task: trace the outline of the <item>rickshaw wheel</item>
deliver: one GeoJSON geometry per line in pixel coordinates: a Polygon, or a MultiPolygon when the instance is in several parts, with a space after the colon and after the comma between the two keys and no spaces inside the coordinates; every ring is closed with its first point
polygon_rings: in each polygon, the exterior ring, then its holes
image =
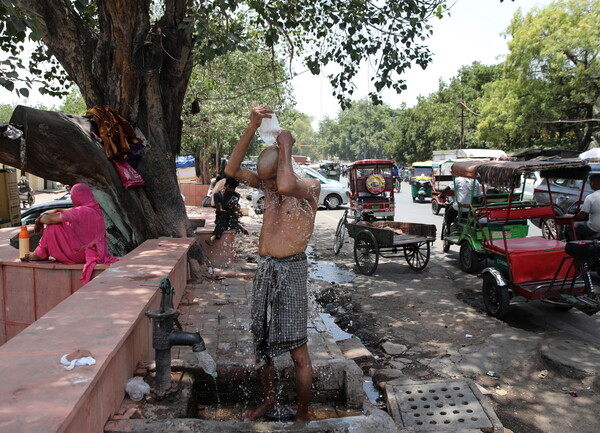
{"type": "Polygon", "coordinates": [[[344,223],[345,218],[341,218],[339,222],[336,230],[334,242],[334,246],[333,250],[335,255],[338,255],[342,247],[344,242],[345,236],[347,230],[344,223]]]}
{"type": "Polygon", "coordinates": [[[488,314],[494,317],[499,318],[503,317],[509,310],[510,294],[507,286],[499,286],[494,277],[490,274],[485,274],[483,278],[483,285],[482,289],[484,305],[488,314]]]}
{"type": "Polygon", "coordinates": [[[364,230],[359,232],[355,239],[354,248],[354,256],[356,264],[360,273],[367,275],[372,275],[378,266],[379,252],[378,244],[373,234],[369,230],[364,230]]]}
{"type": "Polygon", "coordinates": [[[430,256],[430,247],[429,242],[422,242],[414,244],[404,246],[404,255],[407,262],[410,267],[415,270],[419,271],[425,268],[429,262],[430,256]]]}
{"type": "Polygon", "coordinates": [[[469,273],[473,273],[477,270],[479,263],[478,257],[476,253],[471,246],[468,241],[463,241],[460,246],[459,257],[459,262],[461,267],[465,272],[469,273]]]}
{"type": "Polygon", "coordinates": [[[423,203],[424,201],[424,195],[419,195],[419,202],[423,203]]]}
{"type": "Polygon", "coordinates": [[[546,218],[541,220],[540,227],[542,232],[542,236],[547,239],[559,239],[559,238],[555,221],[553,218],[546,218]]]}
{"type": "Polygon", "coordinates": [[[432,212],[434,215],[438,215],[440,210],[440,208],[439,204],[436,200],[432,198],[431,207],[432,205],[432,212]]]}
{"type": "Polygon", "coordinates": [[[444,253],[448,253],[450,249],[451,244],[450,243],[446,238],[448,235],[447,231],[447,227],[445,223],[444,223],[442,227],[442,236],[441,236],[443,244],[443,248],[442,249],[444,253]]]}

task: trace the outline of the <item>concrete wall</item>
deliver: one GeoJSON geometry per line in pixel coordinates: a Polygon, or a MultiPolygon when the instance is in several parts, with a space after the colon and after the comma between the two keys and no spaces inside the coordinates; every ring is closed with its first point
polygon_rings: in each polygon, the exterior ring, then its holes
{"type": "Polygon", "coordinates": [[[163,278],[168,277],[175,289],[174,306],[178,306],[187,282],[187,250],[194,240],[190,238],[162,238],[147,241],[71,295],[0,348],[0,369],[3,373],[0,383],[0,432],[49,432],[102,432],[104,424],[123,401],[125,383],[131,376],[138,362],[152,359],[150,320],[144,316],[145,311],[158,308],[160,301],[158,286],[163,278]],[[58,363],[61,357],[78,349],[89,350],[96,361],[96,365],[77,367],[69,371],[58,363]]]}
{"type": "MultiPolygon", "coordinates": [[[[0,261],[0,346],[37,320],[77,290],[82,286],[80,279],[83,265],[68,265],[60,264],[12,261],[0,261]]],[[[99,275],[108,266],[98,265],[94,268],[93,277],[99,275]]]]}

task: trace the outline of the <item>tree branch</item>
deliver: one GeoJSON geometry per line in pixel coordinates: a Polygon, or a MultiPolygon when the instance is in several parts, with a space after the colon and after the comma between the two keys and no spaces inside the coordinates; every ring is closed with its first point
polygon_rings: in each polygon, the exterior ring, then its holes
{"type": "Polygon", "coordinates": [[[90,73],[97,41],[95,36],[74,9],[70,2],[62,1],[30,0],[19,0],[18,4],[30,9],[40,15],[46,24],[42,26],[44,44],[48,47],[48,51],[57,59],[72,80],[80,87],[83,95],[90,96],[95,99],[100,99],[101,91],[96,80],[90,73]]]}

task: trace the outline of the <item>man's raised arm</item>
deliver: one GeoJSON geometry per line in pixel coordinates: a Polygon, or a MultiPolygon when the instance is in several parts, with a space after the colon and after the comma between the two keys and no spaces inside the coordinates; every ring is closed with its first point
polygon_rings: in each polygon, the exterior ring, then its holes
{"type": "Polygon", "coordinates": [[[279,157],[277,171],[277,187],[280,194],[313,201],[317,202],[320,192],[320,184],[318,180],[314,179],[298,178],[293,171],[292,162],[292,147],[295,141],[290,131],[282,130],[277,139],[279,150],[279,157]]]}
{"type": "Polygon", "coordinates": [[[271,117],[272,110],[263,106],[259,106],[252,109],[250,122],[246,130],[236,145],[225,168],[225,174],[234,178],[256,189],[259,185],[259,179],[257,174],[253,171],[242,168],[241,165],[244,159],[249,146],[256,131],[261,124],[263,118],[271,117]]]}

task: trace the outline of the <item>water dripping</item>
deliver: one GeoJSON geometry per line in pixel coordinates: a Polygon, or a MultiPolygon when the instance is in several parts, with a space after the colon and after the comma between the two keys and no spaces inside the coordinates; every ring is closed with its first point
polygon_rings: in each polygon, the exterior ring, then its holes
{"type": "Polygon", "coordinates": [[[220,409],[221,407],[221,403],[219,391],[217,382],[217,378],[216,376],[212,376],[212,377],[214,384],[215,389],[215,393],[217,400],[217,408],[220,409]]]}

